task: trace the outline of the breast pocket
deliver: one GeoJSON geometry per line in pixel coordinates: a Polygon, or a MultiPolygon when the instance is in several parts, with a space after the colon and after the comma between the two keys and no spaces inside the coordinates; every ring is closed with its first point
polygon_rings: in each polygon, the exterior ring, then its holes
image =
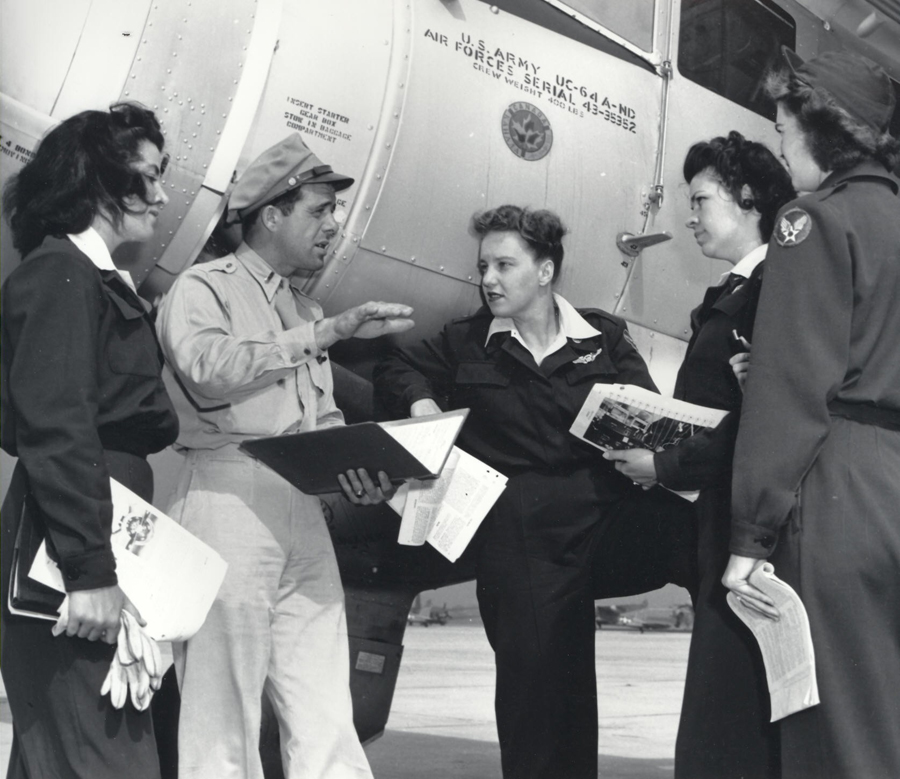
{"type": "Polygon", "coordinates": [[[460,388],[473,387],[507,387],[510,382],[510,375],[493,362],[480,362],[471,361],[459,363],[455,378],[455,384],[460,388]]]}
{"type": "Polygon", "coordinates": [[[158,377],[161,369],[156,340],[152,331],[152,326],[142,311],[112,291],[108,292],[111,305],[111,319],[106,343],[108,364],[111,371],[117,374],[148,376],[158,377]]]}

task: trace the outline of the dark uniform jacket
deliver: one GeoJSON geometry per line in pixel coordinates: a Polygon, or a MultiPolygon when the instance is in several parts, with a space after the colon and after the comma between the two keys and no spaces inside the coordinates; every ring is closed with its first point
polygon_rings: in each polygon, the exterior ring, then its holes
{"type": "Polygon", "coordinates": [[[730,487],[732,461],[742,398],[742,394],[730,363],[729,335],[734,330],[750,342],[763,273],[763,263],[759,263],[746,281],[730,292],[721,285],[707,289],[703,303],[691,312],[692,335],[676,381],[674,397],[684,401],[730,412],[716,428],[699,433],[654,456],[658,479],[666,487],[677,490],[696,490],[716,486],[730,487]]]}
{"type": "Polygon", "coordinates": [[[567,432],[595,382],[632,384],[657,391],[622,319],[595,309],[578,310],[582,317],[602,335],[582,340],[570,339],[562,349],[546,357],[539,367],[528,350],[507,332],[496,333],[485,343],[493,315],[484,307],[472,316],[452,322],[436,337],[410,349],[398,350],[376,368],[374,379],[378,396],[393,417],[408,416],[412,402],[431,397],[444,409],[470,408],[470,413],[459,439],[460,447],[510,477],[528,470],[563,474],[597,461],[615,477],[619,476],[608,462],[601,460],[599,451],[567,432]]]}
{"type": "MultiPolygon", "coordinates": [[[[140,299],[114,271],[101,271],[67,239],[47,238],[9,277],[2,288],[2,385],[0,401],[2,449],[17,458],[27,474],[27,489],[37,505],[39,520],[59,561],[69,591],[99,588],[116,584],[115,564],[110,545],[112,510],[108,475],[103,458],[105,448],[145,456],[172,444],[177,434],[177,418],[160,377],[162,361],[152,326],[140,299]]],[[[4,536],[3,545],[13,540],[4,536]]]]}
{"type": "Polygon", "coordinates": [[[779,214],[766,259],[766,280],[761,295],[753,337],[751,362],[734,462],[732,553],[761,558],[771,555],[781,528],[787,523],[798,497],[801,482],[827,436],[831,425],[829,403],[833,400],[900,411],[900,361],[897,356],[900,310],[896,295],[900,285],[900,203],[897,198],[900,182],[879,165],[872,162],[830,175],[818,190],[786,205],[779,214]]]}

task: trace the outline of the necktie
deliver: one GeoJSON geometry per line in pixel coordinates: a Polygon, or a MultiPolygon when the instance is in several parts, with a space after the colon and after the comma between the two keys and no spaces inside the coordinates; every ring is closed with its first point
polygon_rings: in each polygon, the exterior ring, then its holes
{"type": "Polygon", "coordinates": [[[274,307],[280,318],[284,329],[290,329],[299,326],[303,321],[297,311],[292,292],[289,283],[287,279],[282,279],[276,292],[274,299],[274,307]]]}
{"type": "Polygon", "coordinates": [[[724,285],[729,293],[734,292],[734,290],[747,280],[746,278],[738,274],[730,273],[724,285]]]}

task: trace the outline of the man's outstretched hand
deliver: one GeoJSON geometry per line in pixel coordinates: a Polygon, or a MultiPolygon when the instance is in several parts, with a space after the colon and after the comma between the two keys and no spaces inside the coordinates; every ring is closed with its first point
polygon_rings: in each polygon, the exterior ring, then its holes
{"type": "Polygon", "coordinates": [[[412,307],[401,304],[370,301],[345,311],[335,316],[318,321],[315,326],[316,341],[320,349],[326,349],[339,340],[358,338],[369,339],[391,334],[403,332],[412,328],[415,324],[410,317],[413,312],[412,307]]]}

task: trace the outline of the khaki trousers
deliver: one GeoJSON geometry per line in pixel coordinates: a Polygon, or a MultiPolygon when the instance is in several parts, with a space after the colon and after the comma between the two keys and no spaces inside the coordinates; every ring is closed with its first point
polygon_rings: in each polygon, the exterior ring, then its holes
{"type": "Polygon", "coordinates": [[[169,510],[170,516],[219,552],[229,565],[223,585],[203,627],[193,638],[173,648],[181,695],[179,735],[179,776],[183,779],[262,779],[263,773],[258,751],[262,694],[270,696],[279,724],[285,779],[346,779],[371,778],[370,769],[354,728],[349,683],[349,651],[342,586],[331,540],[318,499],[302,494],[270,470],[230,446],[218,451],[191,451],[169,510]]]}

